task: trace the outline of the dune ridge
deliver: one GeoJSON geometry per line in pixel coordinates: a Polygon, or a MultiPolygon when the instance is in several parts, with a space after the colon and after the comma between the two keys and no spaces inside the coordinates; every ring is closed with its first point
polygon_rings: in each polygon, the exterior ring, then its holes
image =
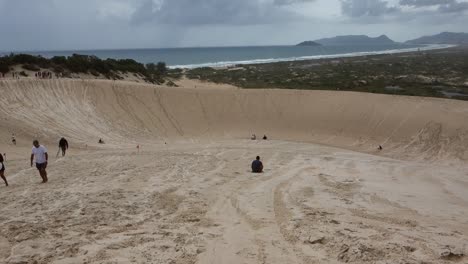
{"type": "Polygon", "coordinates": [[[54,142],[61,134],[84,144],[93,144],[99,137],[112,144],[128,144],[136,142],[173,139],[232,138],[248,138],[253,132],[260,136],[266,134],[273,139],[318,143],[360,151],[375,153],[378,145],[385,147],[381,154],[401,159],[450,160],[466,161],[468,157],[468,106],[467,102],[441,99],[370,94],[347,92],[280,90],[253,90],[204,88],[172,88],[127,82],[100,80],[80,80],[60,79],[56,80],[14,80],[0,81],[0,112],[3,117],[2,128],[2,141],[8,141],[10,132],[16,132],[17,136],[26,138],[37,137],[54,142]]]}

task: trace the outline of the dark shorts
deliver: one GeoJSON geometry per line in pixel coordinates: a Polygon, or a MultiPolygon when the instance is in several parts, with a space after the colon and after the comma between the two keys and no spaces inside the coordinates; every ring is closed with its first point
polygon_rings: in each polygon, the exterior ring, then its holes
{"type": "Polygon", "coordinates": [[[47,161],[46,163],[39,163],[41,164],[37,163],[36,162],[36,167],[39,171],[40,170],[46,169],[47,165],[47,161]]]}

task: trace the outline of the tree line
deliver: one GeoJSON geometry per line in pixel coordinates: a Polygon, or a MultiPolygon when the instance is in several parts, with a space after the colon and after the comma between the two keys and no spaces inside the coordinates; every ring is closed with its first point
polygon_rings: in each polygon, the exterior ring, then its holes
{"type": "Polygon", "coordinates": [[[0,72],[5,74],[13,70],[12,67],[16,65],[22,65],[23,69],[31,71],[39,71],[44,68],[52,71],[65,77],[71,73],[87,73],[96,76],[102,75],[109,79],[120,79],[119,73],[128,73],[139,74],[147,81],[155,83],[160,83],[164,82],[164,77],[169,72],[165,62],[151,63],[145,65],[132,59],[101,59],[95,56],[87,55],[74,54],[70,56],[55,56],[51,58],[26,54],[10,54],[0,57],[0,72]]]}

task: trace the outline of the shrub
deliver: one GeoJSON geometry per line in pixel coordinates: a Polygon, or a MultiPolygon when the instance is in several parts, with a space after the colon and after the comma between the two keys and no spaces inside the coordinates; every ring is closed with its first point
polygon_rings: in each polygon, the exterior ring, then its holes
{"type": "Polygon", "coordinates": [[[51,58],[51,62],[57,65],[65,65],[67,62],[67,58],[64,56],[53,56],[55,57],[51,58]]]}
{"type": "Polygon", "coordinates": [[[8,73],[9,71],[9,67],[6,63],[0,62],[0,72],[4,74],[8,73]]]}
{"type": "Polygon", "coordinates": [[[157,64],[152,63],[145,65],[138,62],[132,59],[122,59],[118,60],[114,59],[110,59],[102,60],[95,56],[75,54],[67,57],[63,56],[56,56],[49,59],[40,56],[36,56],[25,54],[11,54],[6,56],[0,57],[0,72],[7,73],[10,71],[12,66],[20,64],[26,70],[35,71],[39,71],[41,68],[52,69],[56,72],[68,74],[65,76],[70,76],[70,73],[90,73],[96,76],[103,75],[110,79],[119,79],[116,74],[117,72],[130,73],[150,79],[160,78],[162,76],[167,74],[168,70],[164,62],[160,62],[157,64]]]}
{"type": "Polygon", "coordinates": [[[178,85],[171,81],[169,81],[168,83],[167,81],[167,85],[170,87],[178,87],[178,85]]]}
{"type": "Polygon", "coordinates": [[[153,63],[150,63],[146,64],[146,69],[151,73],[157,72],[156,71],[156,65],[153,63]]]}
{"type": "Polygon", "coordinates": [[[26,64],[22,65],[22,68],[26,70],[33,71],[40,71],[40,68],[33,64],[26,64]]]}
{"type": "Polygon", "coordinates": [[[165,63],[163,62],[158,62],[156,66],[156,72],[161,76],[167,75],[166,74],[168,70],[165,63]]]}
{"type": "Polygon", "coordinates": [[[63,73],[65,70],[62,66],[54,65],[52,68],[54,72],[59,73],[63,73]]]}
{"type": "Polygon", "coordinates": [[[90,67],[89,66],[89,61],[88,56],[84,55],[73,54],[72,56],[68,57],[67,64],[66,64],[69,69],[71,72],[80,73],[87,73],[90,67]]]}
{"type": "Polygon", "coordinates": [[[90,72],[93,76],[97,77],[100,76],[100,73],[97,71],[93,69],[91,69],[90,72]]]}

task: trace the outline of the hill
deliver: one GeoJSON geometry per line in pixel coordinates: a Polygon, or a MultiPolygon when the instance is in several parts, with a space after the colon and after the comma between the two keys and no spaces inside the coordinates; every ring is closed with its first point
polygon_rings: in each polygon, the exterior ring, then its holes
{"type": "Polygon", "coordinates": [[[316,42],[312,41],[306,41],[302,42],[296,45],[297,46],[322,46],[322,45],[316,42]]]}
{"type": "Polygon", "coordinates": [[[374,38],[364,35],[348,35],[344,36],[338,36],[331,38],[325,38],[314,41],[322,45],[338,46],[338,45],[342,46],[343,45],[377,45],[394,44],[396,43],[385,35],[382,35],[378,37],[374,38]]]}
{"type": "Polygon", "coordinates": [[[423,36],[423,37],[407,41],[406,43],[409,44],[468,44],[468,33],[459,33],[447,32],[443,32],[441,33],[436,35],[428,36],[423,36]]]}

